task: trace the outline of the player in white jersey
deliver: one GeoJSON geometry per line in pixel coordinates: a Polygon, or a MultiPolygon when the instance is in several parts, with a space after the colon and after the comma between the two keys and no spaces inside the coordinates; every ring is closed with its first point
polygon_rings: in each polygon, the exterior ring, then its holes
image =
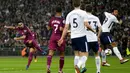
{"type": "Polygon", "coordinates": [[[73,10],[67,15],[65,27],[63,32],[62,35],[61,39],[58,41],[59,47],[62,43],[64,38],[65,38],[65,34],[66,35],[69,28],[69,24],[71,27],[70,32],[71,30],[71,35],[72,47],[74,50],[75,55],[74,62],[76,73],[80,73],[80,69],[81,65],[86,63],[87,57],[86,55],[88,55],[88,49],[86,37],[85,28],[86,27],[92,31],[95,32],[95,29],[94,31],[88,23],[87,20],[87,13],[84,11],[80,9],[80,0],[73,0],[73,5],[75,9],[73,10]]]}
{"type": "MultiPolygon", "coordinates": [[[[116,23],[120,24],[116,17],[118,14],[118,10],[117,9],[113,9],[112,12],[113,13],[104,12],[105,16],[105,20],[103,21],[102,28],[102,33],[100,38],[101,44],[102,44],[104,49],[105,49],[107,45],[111,44],[112,48],[113,46],[113,51],[119,59],[121,64],[125,63],[129,61],[129,59],[126,59],[122,58],[122,57],[117,47],[117,46],[116,42],[112,39],[112,37],[110,33],[110,31],[114,23],[116,23]]],[[[103,49],[102,51],[102,65],[105,66],[109,66],[111,65],[107,63],[106,60],[106,55],[103,49]]]]}
{"type": "MultiPolygon", "coordinates": [[[[91,48],[95,53],[95,61],[97,70],[96,73],[100,73],[100,68],[101,62],[98,50],[99,50],[98,38],[99,40],[100,38],[101,28],[101,24],[98,17],[93,15],[92,13],[91,15],[91,13],[93,9],[91,5],[87,5],[86,8],[86,10],[88,14],[88,21],[89,25],[93,28],[91,29],[97,30],[98,28],[98,31],[96,35],[94,32],[93,32],[89,30],[86,30],[86,34],[88,45],[88,52],[91,48]]],[[[82,67],[81,73],[82,73],[82,71],[86,70],[82,67]]]]}

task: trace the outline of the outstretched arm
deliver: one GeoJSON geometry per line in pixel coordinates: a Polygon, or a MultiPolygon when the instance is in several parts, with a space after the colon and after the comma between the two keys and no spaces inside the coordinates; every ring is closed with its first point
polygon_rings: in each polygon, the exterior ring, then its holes
{"type": "Polygon", "coordinates": [[[96,33],[96,30],[92,29],[92,28],[86,20],[84,23],[87,28],[93,32],[96,33]]]}
{"type": "Polygon", "coordinates": [[[23,40],[27,37],[24,35],[20,37],[15,37],[14,40],[23,40]]]}
{"type": "Polygon", "coordinates": [[[13,30],[17,28],[13,26],[4,26],[4,28],[10,29],[14,29],[13,30]]]}

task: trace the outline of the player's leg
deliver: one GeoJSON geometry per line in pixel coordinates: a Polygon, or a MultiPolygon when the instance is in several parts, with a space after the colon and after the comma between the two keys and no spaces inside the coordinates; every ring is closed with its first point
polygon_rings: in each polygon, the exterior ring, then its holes
{"type": "Polygon", "coordinates": [[[57,51],[61,51],[60,52],[59,56],[60,54],[59,66],[59,72],[57,73],[63,73],[62,68],[63,70],[64,64],[64,58],[65,54],[64,56],[65,50],[65,41],[64,41],[61,46],[57,48],[59,50],[57,51]]]}
{"type": "Polygon", "coordinates": [[[100,67],[101,63],[101,60],[98,52],[96,53],[95,54],[95,59],[97,71],[97,73],[101,73],[100,72],[101,65],[100,67]]]}
{"type": "Polygon", "coordinates": [[[34,62],[37,62],[37,50],[35,48],[34,55],[34,62]]]}
{"type": "Polygon", "coordinates": [[[95,53],[95,60],[97,71],[97,73],[101,73],[100,72],[101,65],[100,67],[101,63],[101,60],[99,54],[99,47],[98,42],[92,42],[92,46],[91,44],[93,50],[95,53]]]}
{"type": "MultiPolygon", "coordinates": [[[[79,53],[79,51],[75,50],[74,51],[74,66],[76,66],[78,64],[80,56],[79,53]]],[[[78,73],[76,71],[75,69],[75,73],[78,73]]]]}
{"type": "Polygon", "coordinates": [[[106,56],[107,58],[105,51],[105,50],[107,47],[107,45],[102,46],[103,50],[102,48],[101,54],[102,58],[102,66],[106,66],[109,67],[110,65],[111,64],[107,63],[106,56]],[[104,47],[105,48],[103,48],[103,47],[104,47]]]}
{"type": "Polygon", "coordinates": [[[45,51],[44,53],[44,49],[43,51],[35,40],[32,40],[33,47],[34,47],[44,55],[47,53],[45,51]]]}
{"type": "Polygon", "coordinates": [[[88,56],[88,52],[86,52],[82,53],[84,52],[80,53],[80,57],[81,56],[77,65],[78,67],[82,67],[82,70],[79,72],[84,73],[85,73],[87,69],[86,68],[86,63],[88,56]]]}
{"type": "Polygon", "coordinates": [[[57,47],[57,43],[53,40],[50,39],[49,46],[49,52],[47,58],[47,73],[51,73],[50,68],[52,60],[53,54],[54,56],[54,51],[55,51],[57,47]]]}
{"type": "MultiPolygon", "coordinates": [[[[71,39],[72,43],[72,48],[74,51],[74,66],[76,66],[78,64],[80,56],[79,54],[79,50],[77,44],[77,38],[75,39],[71,39]]],[[[75,68],[75,73],[79,73],[80,73],[80,69],[78,67],[76,70],[75,68]],[[79,72],[77,72],[77,71],[78,71],[79,72]]]]}
{"type": "Polygon", "coordinates": [[[111,34],[107,33],[102,33],[100,37],[100,40],[102,49],[101,53],[102,59],[102,66],[108,66],[109,67],[110,65],[111,64],[107,63],[106,59],[105,48],[106,50],[108,43],[109,45],[111,41],[109,41],[109,35],[111,34]]]}
{"type": "Polygon", "coordinates": [[[86,67],[85,67],[88,56],[88,46],[86,38],[86,36],[84,37],[82,37],[78,39],[78,45],[77,43],[80,53],[79,54],[80,56],[79,61],[77,65],[78,69],[79,68],[82,66],[84,70],[85,71],[80,72],[83,73],[86,71],[86,67]]]}
{"type": "Polygon", "coordinates": [[[59,73],[63,73],[62,68],[63,70],[64,64],[64,52],[60,52],[60,56],[59,65],[59,73]]]}
{"type": "Polygon", "coordinates": [[[27,71],[29,67],[33,58],[34,49],[32,48],[30,48],[28,60],[28,63],[26,67],[26,69],[27,71]]]}
{"type": "Polygon", "coordinates": [[[113,48],[113,51],[115,54],[119,59],[121,64],[125,63],[129,61],[129,59],[124,59],[121,55],[121,54],[118,49],[117,44],[114,42],[111,43],[111,44],[113,48]]]}
{"type": "Polygon", "coordinates": [[[51,73],[50,68],[52,60],[53,54],[54,54],[54,50],[49,50],[49,53],[47,57],[47,73],[51,73]]]}

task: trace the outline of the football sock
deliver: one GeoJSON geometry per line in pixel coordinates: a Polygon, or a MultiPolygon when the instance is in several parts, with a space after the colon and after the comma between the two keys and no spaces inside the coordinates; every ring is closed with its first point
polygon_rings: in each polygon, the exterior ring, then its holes
{"type": "Polygon", "coordinates": [[[60,67],[59,65],[59,71],[62,71],[62,69],[64,65],[64,57],[60,57],[60,62],[59,60],[60,65],[59,63],[60,67]]]}
{"type": "Polygon", "coordinates": [[[117,57],[121,60],[123,59],[117,47],[113,47],[113,51],[117,57]]]}
{"type": "Polygon", "coordinates": [[[100,64],[101,66],[101,61],[99,56],[95,57],[96,66],[97,70],[97,72],[100,72],[100,66],[101,68],[100,64]]]}
{"type": "Polygon", "coordinates": [[[29,55],[28,59],[28,63],[27,66],[29,67],[31,63],[33,56],[33,52],[30,52],[29,55]]]}
{"type": "Polygon", "coordinates": [[[74,65],[77,65],[80,57],[79,56],[75,56],[74,61],[74,65]]]}
{"type": "Polygon", "coordinates": [[[106,62],[106,55],[104,50],[103,49],[101,53],[102,57],[102,62],[106,62]]]}
{"type": "Polygon", "coordinates": [[[49,55],[47,57],[47,68],[50,69],[51,61],[52,61],[52,57],[53,56],[49,55]]]}
{"type": "Polygon", "coordinates": [[[85,64],[87,60],[87,57],[86,56],[82,56],[82,58],[81,56],[77,65],[79,68],[84,64],[84,68],[85,66],[85,64]]]}

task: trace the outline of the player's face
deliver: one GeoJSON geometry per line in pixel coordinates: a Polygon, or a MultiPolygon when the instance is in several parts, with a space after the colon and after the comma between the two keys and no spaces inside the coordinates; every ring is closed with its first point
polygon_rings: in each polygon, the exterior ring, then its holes
{"type": "Polygon", "coordinates": [[[18,23],[18,27],[23,28],[24,27],[23,23],[18,23]]]}
{"type": "Polygon", "coordinates": [[[113,14],[116,16],[118,15],[118,10],[114,10],[113,14]]]}

